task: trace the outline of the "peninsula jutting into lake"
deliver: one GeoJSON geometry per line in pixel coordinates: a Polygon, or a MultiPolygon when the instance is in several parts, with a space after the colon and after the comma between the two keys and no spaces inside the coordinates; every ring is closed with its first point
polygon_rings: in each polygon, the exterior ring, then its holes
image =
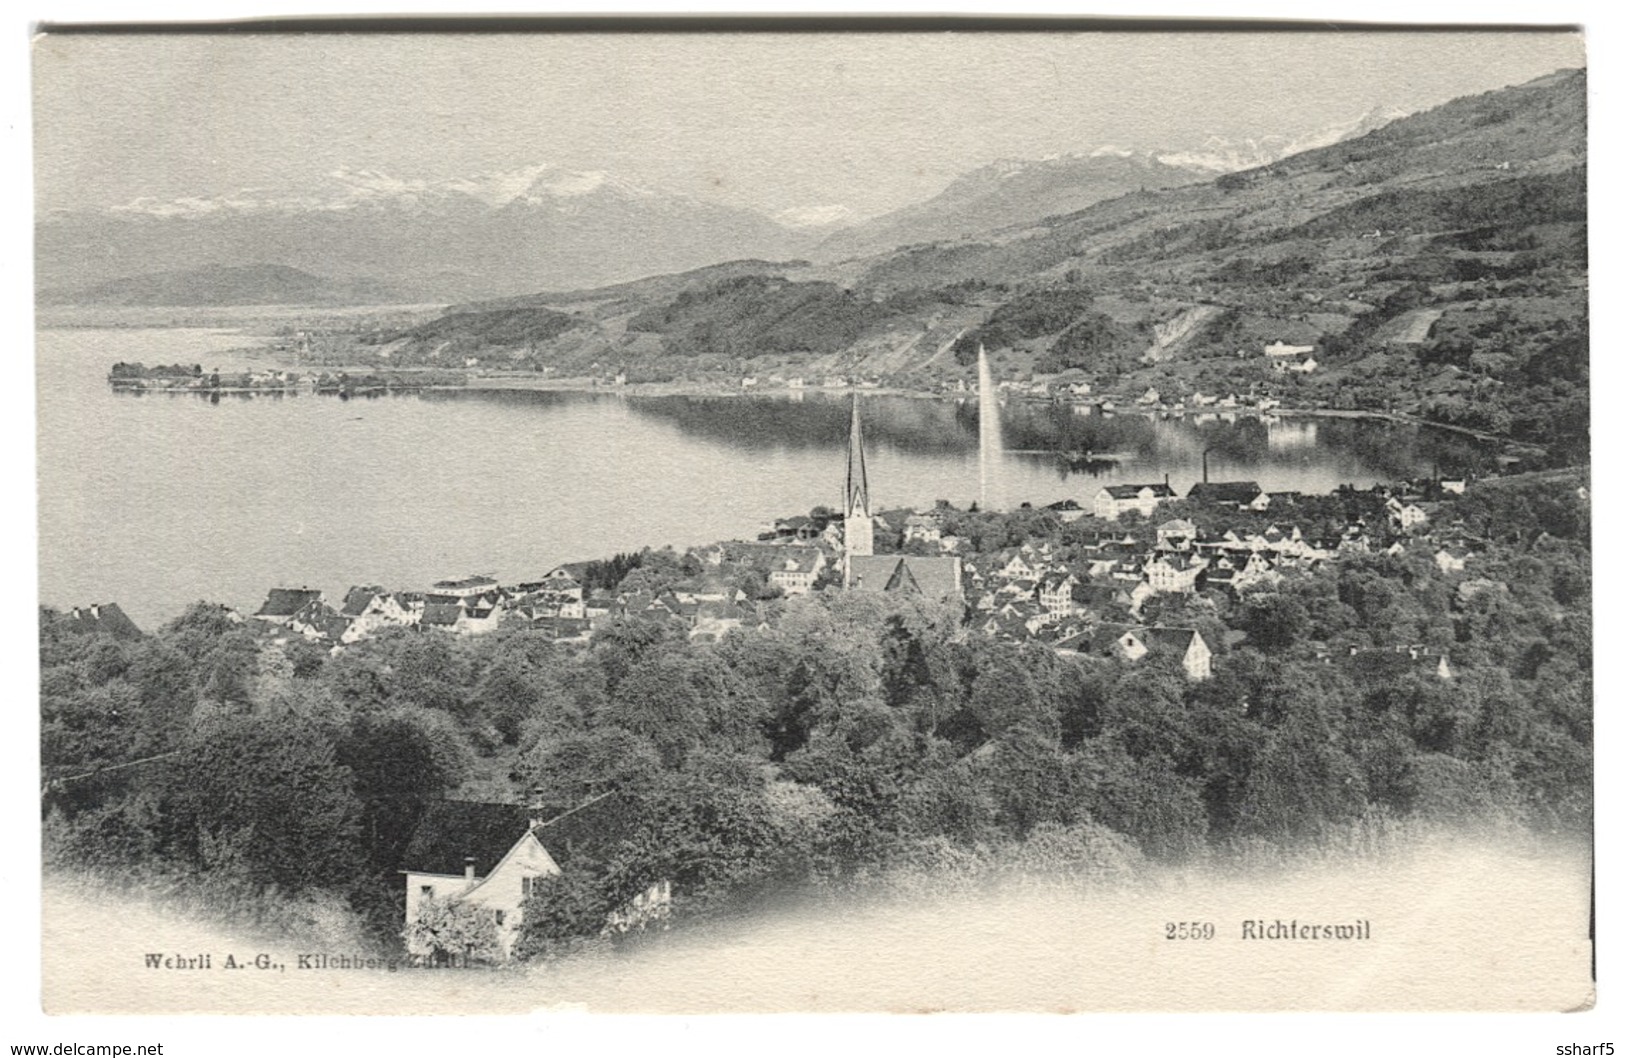
{"type": "Polygon", "coordinates": [[[38,355],[41,762],[47,1004],[57,1010],[262,1008],[276,977],[279,1009],[457,1010],[575,1004],[613,1010],[989,1010],[1362,1008],[1573,1010],[1589,1001],[1588,866],[1594,803],[1586,75],[1572,34],[1312,34],[1178,36],[1202,80],[1134,34],[333,35],[48,36],[39,67],[38,355]],[[217,82],[234,90],[201,107],[183,86],[217,82]]]}

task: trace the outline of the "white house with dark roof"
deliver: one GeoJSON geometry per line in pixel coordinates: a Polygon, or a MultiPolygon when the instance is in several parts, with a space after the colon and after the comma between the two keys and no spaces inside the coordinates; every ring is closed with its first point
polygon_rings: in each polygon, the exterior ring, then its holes
{"type": "Polygon", "coordinates": [[[1154,653],[1160,653],[1176,658],[1188,678],[1198,681],[1212,676],[1211,650],[1198,630],[1187,628],[1152,627],[1104,623],[1097,626],[1089,636],[1085,652],[1098,656],[1113,657],[1133,664],[1154,653]]]}
{"type": "MultiPolygon", "coordinates": [[[[402,870],[406,883],[404,925],[416,923],[429,899],[456,903],[491,911],[504,955],[511,952],[522,922],[523,904],[535,886],[568,869],[575,856],[608,846],[627,830],[626,808],[616,794],[567,810],[476,802],[444,801],[432,805],[420,821],[408,845],[402,870]]],[[[670,911],[671,885],[657,880],[606,919],[603,932],[620,931],[664,918],[670,911]]],[[[432,954],[422,950],[411,953],[421,957],[432,954]]]]}
{"type": "Polygon", "coordinates": [[[498,583],[494,578],[487,576],[473,576],[457,580],[448,580],[437,582],[433,585],[430,594],[466,598],[484,594],[498,588],[498,583]]]}
{"type": "Polygon", "coordinates": [[[1127,484],[1105,486],[1096,493],[1094,500],[1095,516],[1109,520],[1116,520],[1120,515],[1129,511],[1136,511],[1148,518],[1153,515],[1158,504],[1176,499],[1176,494],[1167,483],[1127,484]]]}
{"type": "Polygon", "coordinates": [[[258,619],[285,626],[289,624],[312,604],[321,602],[323,594],[320,590],[302,587],[297,589],[287,588],[273,588],[269,592],[266,600],[253,616],[258,619]]]}
{"type": "Polygon", "coordinates": [[[357,586],[349,589],[338,612],[348,623],[342,637],[342,642],[351,643],[367,637],[385,626],[408,626],[416,623],[417,615],[391,593],[378,586],[357,586]]]}
{"type": "Polygon", "coordinates": [[[1182,551],[1159,551],[1145,564],[1144,573],[1150,586],[1156,593],[1194,593],[1198,576],[1208,565],[1207,560],[1182,551]]]}
{"type": "Polygon", "coordinates": [[[1070,615],[1075,609],[1074,594],[1080,583],[1076,576],[1065,571],[1048,575],[1040,583],[1038,589],[1038,599],[1041,606],[1048,612],[1058,615],[1070,615]]]}
{"type": "Polygon", "coordinates": [[[942,524],[940,516],[930,513],[918,513],[909,515],[904,524],[904,542],[938,543],[942,538],[942,524]]]}
{"type": "Polygon", "coordinates": [[[1264,355],[1274,360],[1290,360],[1313,352],[1316,347],[1312,345],[1290,345],[1282,341],[1278,340],[1264,347],[1264,355]]]}
{"type": "Polygon", "coordinates": [[[769,584],[780,589],[786,597],[809,593],[817,577],[826,564],[823,552],[815,547],[786,546],[779,549],[768,569],[767,580],[769,584]]]}
{"type": "Polygon", "coordinates": [[[1399,498],[1390,497],[1385,504],[1390,521],[1402,532],[1410,533],[1426,525],[1429,518],[1427,510],[1415,502],[1402,502],[1399,498]]]}
{"type": "Polygon", "coordinates": [[[1090,512],[1074,499],[1068,498],[1047,505],[1044,509],[1057,517],[1064,523],[1070,523],[1078,520],[1090,512]]]}

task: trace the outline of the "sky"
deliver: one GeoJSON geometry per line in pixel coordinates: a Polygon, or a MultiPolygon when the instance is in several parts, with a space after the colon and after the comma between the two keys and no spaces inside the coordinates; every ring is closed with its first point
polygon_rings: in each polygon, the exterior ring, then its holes
{"type": "Polygon", "coordinates": [[[1351,120],[1375,106],[1418,109],[1585,63],[1582,39],[1574,33],[1343,33],[1054,33],[499,35],[43,36],[34,45],[36,206],[41,210],[317,186],[335,169],[376,170],[405,180],[438,180],[547,164],[580,170],[603,170],[641,184],[767,212],[842,207],[861,218],[927,198],[958,174],[1001,158],[1035,158],[1112,147],[1188,150],[1209,137],[1294,136],[1351,120]]]}

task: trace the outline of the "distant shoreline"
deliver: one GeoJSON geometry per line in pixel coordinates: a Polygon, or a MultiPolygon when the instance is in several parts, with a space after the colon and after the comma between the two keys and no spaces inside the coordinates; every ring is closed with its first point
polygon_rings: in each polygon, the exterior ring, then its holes
{"type": "MultiPolygon", "coordinates": [[[[505,391],[576,392],[665,397],[781,397],[810,393],[826,395],[856,394],[916,399],[967,400],[976,396],[970,389],[962,393],[904,387],[845,387],[764,385],[745,389],[733,383],[718,381],[629,382],[617,385],[591,376],[547,377],[532,374],[488,375],[468,372],[462,385],[427,385],[411,387],[412,392],[441,391],[454,392],[505,391]]],[[[1381,421],[1454,433],[1482,443],[1499,445],[1533,454],[1544,454],[1543,448],[1456,424],[1438,423],[1402,413],[1362,409],[1279,407],[1262,409],[1252,406],[1229,408],[1209,407],[1178,412],[1166,407],[1144,407],[1130,399],[1101,398],[1115,402],[1111,414],[1185,416],[1208,414],[1260,415],[1381,421]]],[[[448,368],[332,363],[297,365],[266,355],[281,352],[267,344],[254,344],[218,351],[267,359],[268,366],[368,373],[386,370],[406,375],[416,371],[444,371],[448,368]]],[[[40,329],[103,329],[120,328],[243,330],[226,323],[190,325],[68,323],[36,321],[40,329]]],[[[274,334],[242,335],[268,344],[278,339],[274,334]]],[[[1061,403],[1085,403],[1098,406],[1099,400],[1061,403]]],[[[1022,403],[1043,404],[1049,401],[1036,399],[1022,403]]]]}
{"type": "MultiPolygon", "coordinates": [[[[630,396],[715,397],[783,397],[807,394],[834,396],[856,395],[937,400],[969,400],[975,397],[974,391],[951,392],[892,386],[868,387],[859,386],[839,387],[812,386],[795,388],[779,385],[758,386],[747,389],[724,382],[685,381],[608,383],[590,376],[550,377],[531,375],[494,376],[470,373],[464,383],[456,386],[428,385],[417,387],[413,391],[481,392],[518,391],[599,393],[630,396]]],[[[1450,432],[1488,444],[1513,445],[1533,452],[1541,449],[1504,437],[1453,424],[1439,423],[1401,413],[1362,409],[1239,406],[1231,408],[1174,409],[1115,401],[1109,414],[1182,417],[1210,414],[1246,416],[1268,415],[1303,418],[1332,418],[1378,421],[1450,432]]],[[[377,371],[367,365],[332,365],[327,370],[377,371]]],[[[1098,407],[1100,401],[1061,401],[1062,405],[1083,404],[1098,407]]],[[[1018,401],[1036,406],[1052,402],[1044,398],[1018,401]]],[[[408,374],[415,368],[399,368],[399,373],[408,374]]]]}

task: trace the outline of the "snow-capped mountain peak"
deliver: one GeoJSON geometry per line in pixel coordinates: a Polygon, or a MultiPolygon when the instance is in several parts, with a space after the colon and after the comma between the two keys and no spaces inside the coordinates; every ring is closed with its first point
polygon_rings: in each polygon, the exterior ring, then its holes
{"type": "Polygon", "coordinates": [[[1219,136],[1211,136],[1199,147],[1191,150],[1160,152],[1154,156],[1164,165],[1215,173],[1232,172],[1269,164],[1289,156],[1363,136],[1395,120],[1409,115],[1412,111],[1390,106],[1373,108],[1351,120],[1321,128],[1292,138],[1278,135],[1269,135],[1235,141],[1219,136]]]}
{"type": "Polygon", "coordinates": [[[800,230],[832,227],[846,222],[852,215],[850,208],[842,204],[824,204],[788,208],[773,215],[773,219],[778,223],[788,228],[800,230]]]}
{"type": "Polygon", "coordinates": [[[514,169],[436,181],[397,177],[375,169],[356,169],[344,166],[326,173],[318,183],[306,190],[248,188],[212,198],[189,196],[168,200],[146,197],[110,208],[116,214],[161,217],[201,216],[226,212],[310,212],[351,210],[362,206],[414,208],[433,202],[468,200],[496,209],[515,202],[550,204],[607,190],[629,197],[657,198],[654,191],[602,171],[574,171],[543,163],[514,169]]]}

